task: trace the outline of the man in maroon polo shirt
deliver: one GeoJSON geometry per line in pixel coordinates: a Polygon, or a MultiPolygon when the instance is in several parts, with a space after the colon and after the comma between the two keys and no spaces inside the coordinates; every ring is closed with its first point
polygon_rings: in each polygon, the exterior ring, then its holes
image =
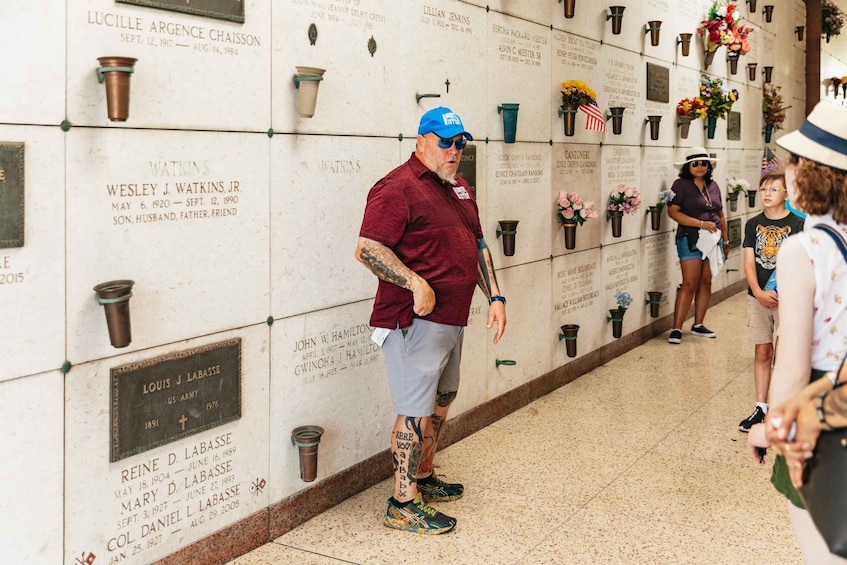
{"type": "Polygon", "coordinates": [[[506,326],[505,300],[497,284],[491,256],[483,238],[477,205],[466,181],[456,174],[463,149],[472,136],[465,130],[459,116],[443,106],[426,112],[420,120],[415,153],[405,162],[376,183],[369,193],[355,256],[380,279],[370,323],[375,329],[372,339],[383,348],[396,417],[390,444],[395,472],[394,494],[388,501],[384,524],[393,528],[427,534],[442,534],[455,528],[456,520],[434,509],[426,503],[460,499],[464,485],[445,483],[433,473],[433,460],[441,428],[458,388],[463,333],[475,287],[479,286],[489,301],[487,328],[497,325],[494,343],[498,343],[506,326]]]}

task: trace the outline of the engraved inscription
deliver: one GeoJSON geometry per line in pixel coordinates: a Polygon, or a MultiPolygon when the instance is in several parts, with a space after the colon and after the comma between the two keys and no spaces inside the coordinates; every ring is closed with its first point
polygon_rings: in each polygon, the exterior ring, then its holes
{"type": "Polygon", "coordinates": [[[368,3],[361,0],[289,0],[289,4],[293,6],[301,6],[300,10],[311,18],[322,23],[335,24],[340,24],[347,28],[356,28],[374,31],[376,26],[384,26],[388,23],[388,19],[384,14],[374,11],[363,9],[363,7],[370,7],[368,3]]]}
{"type": "Polygon", "coordinates": [[[111,369],[112,391],[112,440],[111,461],[115,461],[240,418],[241,412],[241,340],[236,339],[111,369]]]}
{"type": "Polygon", "coordinates": [[[600,294],[598,281],[599,277],[597,262],[592,257],[583,262],[572,265],[555,273],[554,288],[558,289],[559,293],[553,307],[557,314],[567,315],[593,306],[600,294]]]}
{"type": "Polygon", "coordinates": [[[420,23],[429,25],[454,32],[473,35],[473,31],[472,20],[471,16],[452,11],[425,5],[422,9],[422,13],[420,17],[420,23]]]}
{"type": "Polygon", "coordinates": [[[304,384],[342,376],[346,370],[366,367],[378,360],[379,347],[370,339],[371,329],[366,323],[304,336],[293,343],[292,351],[295,355],[296,363],[293,368],[293,373],[304,384]]]}
{"type": "Polygon", "coordinates": [[[625,147],[613,147],[611,151],[604,152],[605,175],[607,184],[616,186],[620,183],[636,184],[636,166],[638,162],[637,148],[625,147]]]}
{"type": "Polygon", "coordinates": [[[494,35],[497,46],[497,51],[499,60],[515,66],[541,67],[548,40],[545,36],[534,34],[511,27],[498,24],[492,24],[490,30],[494,35]]]}
{"type": "Polygon", "coordinates": [[[742,245],[742,235],[741,218],[727,220],[728,242],[730,248],[736,248],[742,245]]]}
{"type": "Polygon", "coordinates": [[[636,70],[634,64],[619,60],[612,57],[607,57],[605,67],[605,81],[603,85],[603,90],[608,96],[610,106],[623,107],[634,109],[637,98],[638,98],[636,70]]]}
{"type": "Polygon", "coordinates": [[[663,293],[661,300],[661,306],[666,306],[669,302],[671,284],[670,275],[669,276],[671,266],[670,239],[665,236],[650,237],[646,239],[644,249],[644,262],[650,267],[646,269],[646,286],[648,291],[658,291],[663,293]]]}
{"type": "Polygon", "coordinates": [[[625,291],[640,280],[640,275],[638,271],[639,253],[637,249],[620,246],[616,246],[614,251],[609,252],[605,257],[605,288],[607,295],[612,294],[616,291],[625,291]]]}
{"type": "Polygon", "coordinates": [[[541,153],[511,153],[494,155],[495,160],[494,182],[503,187],[512,186],[522,186],[540,184],[544,174],[544,170],[541,153]]]}
{"type": "Polygon", "coordinates": [[[647,72],[647,99],[654,101],[668,103],[670,98],[670,68],[647,62],[646,66],[647,72]]]}
{"type": "Polygon", "coordinates": [[[554,55],[557,61],[567,69],[586,71],[594,71],[597,65],[597,55],[601,46],[599,42],[584,38],[571,35],[555,29],[553,33],[554,55]]]}

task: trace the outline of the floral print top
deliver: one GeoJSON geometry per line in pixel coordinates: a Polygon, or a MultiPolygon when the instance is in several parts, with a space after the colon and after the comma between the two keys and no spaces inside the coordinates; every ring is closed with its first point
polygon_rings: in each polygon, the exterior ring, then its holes
{"type": "Polygon", "coordinates": [[[843,237],[847,240],[847,225],[836,224],[831,216],[810,216],[806,219],[804,232],[795,236],[811,258],[815,280],[814,308],[811,367],[825,371],[837,370],[842,358],[847,352],[847,264],[837,245],[830,235],[819,229],[813,229],[816,224],[825,223],[837,229],[843,237]]]}

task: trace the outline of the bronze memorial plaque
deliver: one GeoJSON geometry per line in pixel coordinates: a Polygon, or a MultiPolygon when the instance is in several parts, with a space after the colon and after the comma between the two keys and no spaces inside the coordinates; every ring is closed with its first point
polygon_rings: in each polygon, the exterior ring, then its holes
{"type": "Polygon", "coordinates": [[[472,193],[476,196],[476,144],[469,144],[464,148],[457,172],[458,175],[466,180],[470,186],[472,193]]]}
{"type": "Polygon", "coordinates": [[[647,62],[646,64],[647,72],[647,94],[646,99],[654,101],[668,103],[670,99],[670,68],[647,62]]]}
{"type": "Polygon", "coordinates": [[[24,200],[25,196],[24,183],[24,142],[0,142],[0,248],[24,247],[24,200]]]}
{"type": "Polygon", "coordinates": [[[120,3],[134,4],[154,8],[186,13],[242,23],[245,21],[243,0],[115,0],[120,3]]]}
{"type": "Polygon", "coordinates": [[[728,244],[731,249],[741,246],[742,242],[742,233],[741,218],[735,218],[727,221],[728,240],[728,244]]]}
{"type": "Polygon", "coordinates": [[[116,461],[241,418],[241,339],[234,339],[111,369],[111,446],[110,461],[116,461]]]}
{"type": "Polygon", "coordinates": [[[741,116],[740,112],[734,112],[730,111],[727,116],[727,140],[741,140],[741,116]]]}

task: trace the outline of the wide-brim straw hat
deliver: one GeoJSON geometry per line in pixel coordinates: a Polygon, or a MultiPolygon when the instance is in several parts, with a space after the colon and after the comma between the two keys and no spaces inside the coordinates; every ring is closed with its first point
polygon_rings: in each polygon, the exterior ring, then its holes
{"type": "Polygon", "coordinates": [[[709,160],[713,167],[719,159],[709,155],[704,147],[698,147],[689,148],[684,150],[684,156],[682,160],[673,164],[676,169],[681,169],[686,164],[696,160],[709,160]]]}
{"type": "Polygon", "coordinates": [[[824,165],[847,171],[847,109],[822,100],[814,108],[800,128],[781,137],[776,141],[777,145],[794,154],[824,165]]]}

